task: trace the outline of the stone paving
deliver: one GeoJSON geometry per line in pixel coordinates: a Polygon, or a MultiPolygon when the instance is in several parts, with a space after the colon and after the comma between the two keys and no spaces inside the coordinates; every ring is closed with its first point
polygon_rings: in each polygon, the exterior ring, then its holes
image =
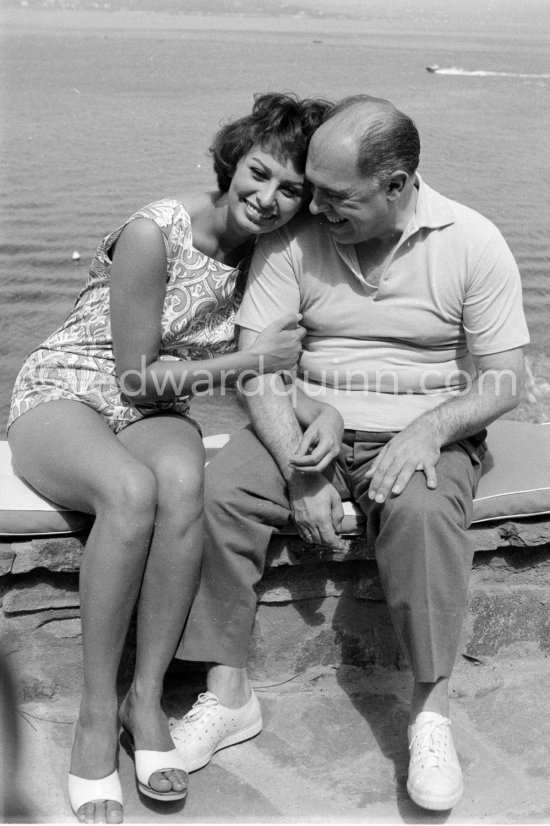
{"type": "MultiPolygon", "coordinates": [[[[264,714],[264,731],[255,739],[218,753],[207,768],[191,775],[189,794],[184,804],[158,804],[137,793],[131,757],[121,746],[120,771],[125,796],[125,823],[435,823],[550,823],[550,659],[522,652],[481,661],[460,656],[453,676],[452,715],[455,739],[464,771],[465,795],[452,812],[430,813],[415,806],[406,795],[407,748],[405,743],[410,674],[376,667],[313,667],[289,680],[256,684],[264,714]]],[[[76,697],[23,704],[20,708],[22,750],[18,773],[22,804],[18,812],[11,812],[7,822],[74,823],[66,796],[66,772],[77,701],[76,697]]],[[[179,717],[194,701],[198,677],[183,690],[172,683],[166,693],[166,712],[179,717]]]]}

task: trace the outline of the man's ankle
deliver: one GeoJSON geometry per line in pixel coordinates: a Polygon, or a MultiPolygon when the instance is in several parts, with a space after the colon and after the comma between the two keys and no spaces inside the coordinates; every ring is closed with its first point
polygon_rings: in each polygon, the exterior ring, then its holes
{"type": "Polygon", "coordinates": [[[410,713],[410,722],[413,723],[420,712],[430,712],[437,713],[445,717],[449,717],[449,677],[444,677],[433,683],[421,682],[415,681],[410,713]]]}
{"type": "Polygon", "coordinates": [[[207,680],[207,687],[210,692],[216,695],[221,705],[231,708],[238,708],[244,705],[250,699],[251,691],[248,680],[246,669],[242,668],[236,668],[219,664],[213,664],[208,671],[207,680]]]}

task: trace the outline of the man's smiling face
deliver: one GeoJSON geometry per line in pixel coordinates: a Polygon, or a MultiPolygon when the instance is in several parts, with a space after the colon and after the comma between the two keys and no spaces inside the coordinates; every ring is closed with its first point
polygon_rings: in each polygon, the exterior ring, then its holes
{"type": "Polygon", "coordinates": [[[355,244],[383,236],[393,228],[386,188],[375,178],[362,176],[357,168],[357,146],[354,139],[337,135],[330,121],[314,134],[309,148],[306,169],[306,176],[310,183],[312,191],[310,210],[313,214],[322,214],[326,217],[330,231],[337,242],[344,244],[355,244]]]}

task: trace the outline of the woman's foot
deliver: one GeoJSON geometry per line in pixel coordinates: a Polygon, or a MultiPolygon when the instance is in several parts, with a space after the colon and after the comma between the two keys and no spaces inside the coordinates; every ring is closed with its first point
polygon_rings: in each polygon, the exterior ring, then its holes
{"type": "MultiPolygon", "coordinates": [[[[158,699],[140,699],[133,685],[121,704],[119,711],[120,722],[133,738],[135,751],[167,753],[174,751],[175,746],[170,734],[169,725],[166,716],[162,710],[158,699]]],[[[147,786],[154,792],[158,793],[160,800],[164,797],[172,799],[180,799],[185,796],[188,783],[188,776],[181,766],[172,758],[174,768],[170,768],[170,758],[169,765],[151,774],[146,780],[147,786]]],[[[139,786],[144,793],[148,793],[142,781],[139,786]]]]}
{"type": "MultiPolygon", "coordinates": [[[[117,761],[118,735],[118,724],[116,702],[112,704],[111,710],[106,709],[105,704],[95,707],[82,701],[80,714],[76,725],[71,757],[70,773],[74,778],[92,781],[107,778],[115,772],[117,761]]],[[[124,818],[121,801],[108,799],[93,799],[82,804],[75,813],[81,823],[121,823],[124,818]]]]}

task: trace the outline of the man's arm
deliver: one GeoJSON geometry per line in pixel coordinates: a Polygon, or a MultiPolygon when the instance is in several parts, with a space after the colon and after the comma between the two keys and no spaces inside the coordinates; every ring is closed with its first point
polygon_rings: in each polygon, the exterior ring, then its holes
{"type": "MultiPolygon", "coordinates": [[[[275,459],[288,486],[290,503],[294,520],[300,534],[305,541],[341,548],[342,542],[336,533],[343,518],[343,511],[340,499],[335,489],[318,471],[305,474],[291,465],[293,459],[303,451],[303,435],[301,426],[291,401],[292,387],[285,385],[281,376],[274,374],[265,374],[247,379],[242,390],[255,431],[275,459]]],[[[299,416],[305,423],[310,420],[310,426],[314,421],[314,407],[302,396],[298,401],[299,416]]],[[[258,333],[242,327],[239,340],[239,348],[249,348],[258,333]]]]}
{"type": "Polygon", "coordinates": [[[292,467],[303,472],[320,472],[326,469],[330,464],[340,453],[345,428],[344,421],[340,413],[331,405],[308,397],[299,387],[294,386],[293,390],[294,410],[299,423],[304,431],[297,449],[290,462],[292,467]]]}
{"type": "Polygon", "coordinates": [[[524,364],[522,347],[495,354],[473,357],[478,374],[467,390],[419,417],[397,435],[383,448],[367,473],[371,480],[368,497],[382,503],[391,494],[397,495],[402,492],[415,470],[423,470],[428,488],[435,488],[437,484],[436,467],[442,447],[474,434],[505,413],[517,406],[523,384],[524,364]]]}

